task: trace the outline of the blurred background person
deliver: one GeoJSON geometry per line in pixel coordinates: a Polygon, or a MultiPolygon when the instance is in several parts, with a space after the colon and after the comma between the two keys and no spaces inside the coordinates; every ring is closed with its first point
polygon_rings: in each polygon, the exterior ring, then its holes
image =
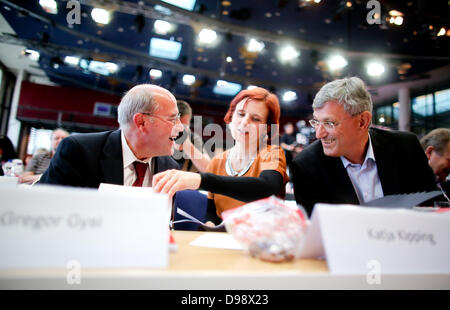
{"type": "Polygon", "coordinates": [[[183,125],[184,129],[180,136],[175,141],[173,158],[180,164],[180,170],[194,172],[205,172],[210,160],[208,153],[202,151],[203,142],[201,137],[190,131],[190,125],[192,117],[192,109],[186,101],[181,100],[177,100],[177,105],[180,115],[180,120],[183,125]]]}
{"type": "MultiPolygon", "coordinates": [[[[17,158],[17,154],[11,141],[7,136],[2,135],[1,137],[0,135],[0,160],[1,166],[2,168],[4,163],[8,162],[8,160],[16,159],[17,158]]],[[[0,169],[0,176],[4,176],[4,172],[3,169],[0,169]]]]}
{"type": "Polygon", "coordinates": [[[422,146],[428,159],[428,162],[436,177],[437,186],[447,194],[447,200],[450,193],[450,181],[448,178],[450,171],[450,129],[446,128],[439,128],[431,131],[420,140],[422,146]]]}
{"type": "Polygon", "coordinates": [[[271,138],[278,134],[278,127],[280,115],[280,108],[277,96],[262,88],[254,88],[250,90],[242,90],[231,102],[224,119],[229,126],[235,145],[219,155],[214,156],[207,169],[207,173],[195,173],[173,170],[166,171],[154,176],[153,187],[156,192],[168,193],[172,197],[176,191],[188,189],[199,189],[209,191],[206,219],[216,224],[222,222],[221,215],[223,211],[241,206],[246,203],[274,195],[284,199],[285,193],[285,185],[288,180],[286,169],[286,161],[282,147],[272,144],[271,138]],[[276,130],[273,134],[270,130],[276,130]]]}
{"type": "Polygon", "coordinates": [[[69,133],[65,130],[61,128],[57,128],[52,132],[51,139],[51,151],[38,152],[34,155],[28,164],[26,165],[25,172],[22,173],[19,178],[19,183],[26,183],[31,184],[40,179],[42,175],[47,169],[49,165],[51,160],[56,152],[58,146],[63,139],[69,136],[69,133]]]}
{"type": "Polygon", "coordinates": [[[294,131],[294,125],[290,122],[289,122],[284,125],[284,132],[280,139],[280,144],[284,151],[286,159],[286,160],[288,167],[293,158],[293,154],[296,143],[296,135],[294,131]]]}

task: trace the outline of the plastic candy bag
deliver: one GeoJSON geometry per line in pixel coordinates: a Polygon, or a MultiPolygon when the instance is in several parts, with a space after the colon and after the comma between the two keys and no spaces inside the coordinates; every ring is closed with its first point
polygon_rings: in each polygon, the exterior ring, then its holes
{"type": "Polygon", "coordinates": [[[306,227],[306,214],[300,209],[291,207],[284,205],[283,201],[273,196],[264,199],[249,203],[241,207],[229,210],[222,213],[227,231],[239,242],[244,246],[251,255],[264,261],[275,262],[281,262],[290,261],[298,257],[304,239],[306,227]]]}

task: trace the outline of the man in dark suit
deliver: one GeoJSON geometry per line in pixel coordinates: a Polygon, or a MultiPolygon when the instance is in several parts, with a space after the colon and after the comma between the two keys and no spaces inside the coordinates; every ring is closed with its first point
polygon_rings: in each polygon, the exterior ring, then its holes
{"type": "Polygon", "coordinates": [[[63,140],[60,144],[48,168],[38,183],[65,185],[69,186],[99,188],[100,183],[107,183],[130,186],[151,186],[153,174],[169,169],[179,169],[179,165],[171,158],[174,140],[183,129],[180,120],[175,97],[167,90],[156,85],[145,84],[134,87],[124,95],[118,108],[118,121],[120,125],[119,130],[96,133],[73,135],[63,140]]]}
{"type": "Polygon", "coordinates": [[[333,81],[323,86],[316,96],[313,103],[313,118],[310,122],[315,129],[317,140],[301,152],[293,161],[290,168],[297,203],[303,205],[310,215],[316,202],[335,203],[361,204],[387,195],[436,190],[433,173],[429,166],[416,136],[410,133],[369,128],[372,117],[372,100],[363,81],[355,77],[333,81]]]}

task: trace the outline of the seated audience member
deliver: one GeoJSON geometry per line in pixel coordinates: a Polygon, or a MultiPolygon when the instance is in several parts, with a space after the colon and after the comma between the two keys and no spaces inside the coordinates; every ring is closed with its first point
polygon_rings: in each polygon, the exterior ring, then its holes
{"type": "Polygon", "coordinates": [[[173,158],[180,164],[180,170],[194,172],[205,172],[210,160],[210,158],[207,153],[201,151],[203,143],[202,138],[196,134],[190,131],[190,124],[192,116],[192,110],[189,104],[185,101],[181,100],[177,100],[177,104],[180,115],[180,120],[184,127],[183,135],[176,140],[174,146],[175,148],[173,158]]]}
{"type": "Polygon", "coordinates": [[[0,176],[3,176],[4,174],[2,167],[4,163],[11,159],[15,159],[17,158],[17,154],[11,141],[7,136],[1,135],[0,138],[0,176]]]}
{"type": "Polygon", "coordinates": [[[169,156],[173,154],[174,140],[183,129],[180,121],[175,97],[167,90],[158,86],[149,84],[142,84],[134,87],[126,93],[122,99],[118,108],[118,121],[121,129],[113,131],[73,135],[63,140],[60,144],[55,155],[52,159],[49,167],[38,183],[58,184],[71,186],[96,188],[102,183],[107,183],[130,186],[151,186],[153,175],[167,169],[178,169],[179,165],[169,156]]]}
{"type": "Polygon", "coordinates": [[[246,203],[273,195],[284,197],[285,184],[288,180],[285,157],[282,148],[277,145],[272,145],[272,137],[278,133],[280,110],[278,99],[275,95],[262,88],[255,88],[250,90],[243,90],[231,101],[229,109],[225,116],[224,120],[228,124],[235,143],[232,148],[214,157],[208,167],[206,173],[195,173],[171,170],[155,175],[153,182],[153,187],[155,191],[173,195],[177,191],[187,189],[200,189],[209,191],[208,200],[207,219],[217,224],[221,221],[221,215],[223,211],[244,205],[246,203]],[[271,133],[271,127],[277,127],[276,132],[271,133]]]}
{"type": "Polygon", "coordinates": [[[450,129],[446,128],[438,128],[430,132],[420,140],[423,149],[428,159],[428,162],[436,177],[436,181],[441,190],[445,192],[447,200],[450,195],[450,180],[447,179],[450,172],[450,129]]]}
{"type": "Polygon", "coordinates": [[[26,166],[25,171],[19,178],[19,183],[33,183],[40,178],[45,171],[48,167],[50,163],[51,159],[54,155],[60,142],[65,138],[69,136],[68,132],[60,128],[56,128],[52,133],[51,138],[51,151],[40,152],[33,156],[29,163],[26,166]]]}
{"type": "Polygon", "coordinates": [[[283,149],[284,150],[287,164],[288,167],[291,161],[292,161],[296,143],[296,135],[294,131],[294,127],[292,123],[289,122],[284,125],[284,133],[281,137],[280,140],[280,144],[283,149]]]}
{"type": "Polygon", "coordinates": [[[333,81],[323,86],[316,95],[313,104],[313,118],[309,123],[315,128],[317,140],[302,151],[293,161],[290,168],[296,202],[304,206],[310,215],[315,204],[319,202],[337,204],[343,203],[358,204],[370,201],[387,195],[436,190],[433,173],[428,164],[416,136],[412,133],[380,130],[373,128],[369,129],[372,117],[372,100],[363,81],[355,76],[333,81]]]}

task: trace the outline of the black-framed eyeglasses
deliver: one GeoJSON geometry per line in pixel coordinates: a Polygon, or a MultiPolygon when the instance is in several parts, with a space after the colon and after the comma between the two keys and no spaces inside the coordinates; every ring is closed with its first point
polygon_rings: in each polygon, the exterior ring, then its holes
{"type": "Polygon", "coordinates": [[[142,112],[140,113],[148,116],[155,117],[161,120],[169,123],[173,126],[174,126],[178,123],[179,119],[180,121],[181,113],[178,113],[174,119],[166,119],[162,117],[161,116],[146,112],[142,112]]]}

